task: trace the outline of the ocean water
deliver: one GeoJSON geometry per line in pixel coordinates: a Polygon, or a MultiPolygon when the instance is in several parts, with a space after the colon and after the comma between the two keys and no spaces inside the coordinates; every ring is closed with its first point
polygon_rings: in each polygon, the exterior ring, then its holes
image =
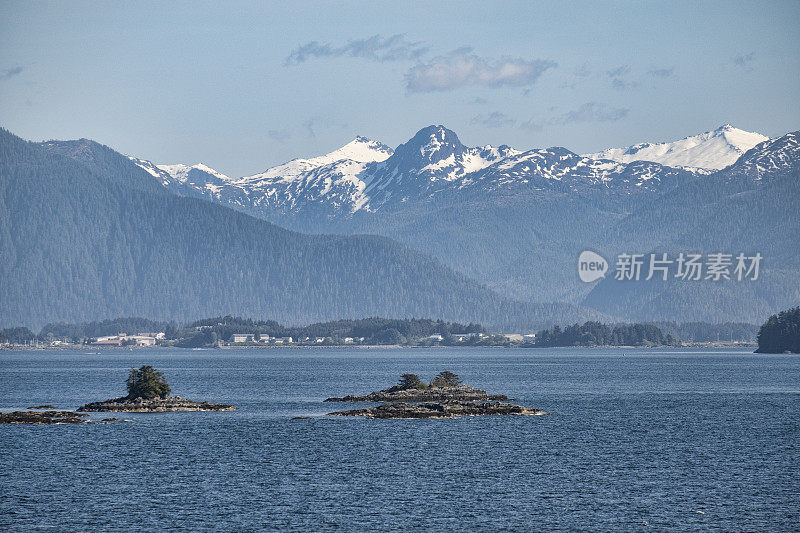
{"type": "Polygon", "coordinates": [[[175,395],[237,405],[237,413],[120,414],[121,423],[48,426],[0,425],[0,530],[224,530],[347,531],[468,530],[472,531],[533,530],[663,531],[708,530],[792,531],[800,529],[800,356],[755,355],[742,350],[550,349],[321,349],[72,351],[0,352],[0,411],[48,403],[71,410],[84,403],[122,395],[128,367],[150,364],[164,371],[175,395]],[[372,420],[322,417],[344,404],[323,404],[324,397],[368,392],[392,385],[401,373],[412,372],[427,380],[441,370],[455,371],[469,384],[551,413],[536,417],[478,417],[453,420],[372,420]],[[313,416],[313,420],[291,420],[295,416],[313,416]]]}

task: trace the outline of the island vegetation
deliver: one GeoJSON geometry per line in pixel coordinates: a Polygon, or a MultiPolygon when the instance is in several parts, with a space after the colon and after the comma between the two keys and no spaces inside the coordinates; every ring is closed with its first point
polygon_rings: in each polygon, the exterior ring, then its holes
{"type": "Polygon", "coordinates": [[[420,419],[441,418],[453,418],[461,416],[490,415],[542,415],[546,412],[510,403],[506,395],[490,395],[485,391],[464,385],[458,375],[449,371],[442,371],[426,385],[416,374],[407,373],[402,375],[397,385],[361,396],[351,395],[326,399],[325,402],[387,402],[377,406],[329,413],[330,416],[359,416],[378,419],[416,418],[420,419]]]}
{"type": "Polygon", "coordinates": [[[758,347],[755,353],[800,353],[800,307],[795,307],[770,316],[767,320],[761,327],[757,335],[758,347]]]}
{"type": "Polygon", "coordinates": [[[134,400],[140,398],[146,399],[167,398],[171,391],[170,387],[167,383],[162,372],[156,370],[151,366],[145,365],[137,369],[131,367],[126,383],[128,394],[126,398],[129,400],[134,400]]]}
{"type": "Polygon", "coordinates": [[[131,368],[126,383],[129,395],[100,402],[93,402],[80,407],[77,411],[100,412],[141,412],[146,413],[184,411],[231,411],[236,409],[230,405],[191,401],[178,396],[170,397],[171,390],[162,372],[158,371],[149,365],[143,365],[139,369],[131,368]]]}

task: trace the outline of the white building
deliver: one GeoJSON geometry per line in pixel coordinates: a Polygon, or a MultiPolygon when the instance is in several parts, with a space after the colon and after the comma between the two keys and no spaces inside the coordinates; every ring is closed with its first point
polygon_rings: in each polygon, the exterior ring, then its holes
{"type": "Polygon", "coordinates": [[[249,334],[242,333],[238,334],[232,334],[230,341],[232,343],[239,343],[254,342],[255,338],[254,339],[254,334],[249,334]]]}

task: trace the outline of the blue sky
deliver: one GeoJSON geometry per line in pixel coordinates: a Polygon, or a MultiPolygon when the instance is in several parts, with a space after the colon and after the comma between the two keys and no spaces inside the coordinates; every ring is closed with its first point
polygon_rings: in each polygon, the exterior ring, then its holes
{"type": "Polygon", "coordinates": [[[121,151],[161,163],[204,163],[232,176],[251,174],[294,157],[324,154],[360,134],[396,146],[428,124],[443,124],[457,132],[465,145],[508,144],[521,149],[558,145],[581,153],[644,141],[673,140],[728,124],[773,136],[800,129],[800,2],[441,2],[218,3],[214,2],[3,2],[0,6],[0,125],[25,138],[34,140],[90,137],[121,151]]]}

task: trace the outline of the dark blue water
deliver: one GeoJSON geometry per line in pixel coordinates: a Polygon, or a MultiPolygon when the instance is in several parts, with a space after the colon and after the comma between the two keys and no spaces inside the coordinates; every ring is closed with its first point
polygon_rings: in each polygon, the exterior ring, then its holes
{"type": "Polygon", "coordinates": [[[48,402],[64,409],[122,394],[128,367],[150,364],[164,371],[176,395],[237,405],[239,412],[120,415],[130,422],[60,426],[0,426],[0,530],[255,530],[538,530],[797,530],[800,526],[800,357],[727,351],[624,350],[558,350],[536,351],[492,349],[294,349],[195,351],[149,349],[136,351],[74,352],[0,352],[0,410],[11,410],[48,402]],[[521,403],[552,413],[541,417],[481,417],[452,420],[383,421],[356,419],[290,420],[297,415],[319,416],[342,405],[321,403],[326,396],[368,392],[392,384],[402,372],[415,372],[426,380],[445,368],[460,374],[468,384],[514,397],[521,403]]]}

